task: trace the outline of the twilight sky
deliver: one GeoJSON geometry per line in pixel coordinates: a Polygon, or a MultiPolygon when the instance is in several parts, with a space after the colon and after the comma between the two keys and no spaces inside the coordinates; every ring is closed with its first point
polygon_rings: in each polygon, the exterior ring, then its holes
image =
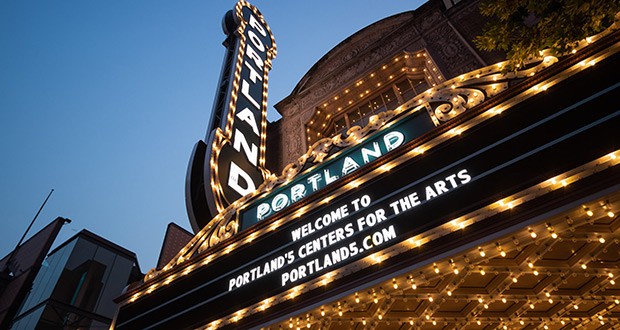
{"type": "MultiPolygon", "coordinates": [[[[58,216],[70,218],[73,222],[62,229],[55,246],[85,228],[136,253],[143,272],[155,267],[167,224],[172,221],[191,231],[185,208],[184,191],[186,169],[194,143],[205,135],[224,54],[221,20],[226,11],[234,7],[235,0],[209,0],[163,1],[159,0],[109,1],[31,1],[7,0],[0,3],[0,257],[7,255],[16,244],[51,189],[56,189],[29,234],[34,233],[58,216]]],[[[338,43],[357,31],[383,18],[419,7],[421,0],[321,0],[309,1],[255,0],[250,2],[261,10],[275,37],[278,54],[274,61],[269,80],[269,120],[276,120],[278,116],[273,105],[287,96],[310,67],[338,43]]]]}

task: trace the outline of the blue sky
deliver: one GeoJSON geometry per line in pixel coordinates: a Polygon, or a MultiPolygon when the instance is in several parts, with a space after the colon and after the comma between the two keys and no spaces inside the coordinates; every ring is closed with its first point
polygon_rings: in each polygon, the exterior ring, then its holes
{"type": "MultiPolygon", "coordinates": [[[[6,0],[0,2],[0,253],[3,257],[14,247],[51,189],[56,189],[30,233],[35,232],[60,215],[74,220],[62,229],[56,245],[85,228],[137,253],[143,272],[155,266],[167,224],[173,221],[190,231],[184,200],[184,184],[187,165],[194,143],[205,135],[224,53],[221,20],[225,12],[235,6],[233,0],[173,1],[147,0],[123,1],[28,1],[6,0]]],[[[422,1],[390,0],[302,1],[256,0],[251,2],[261,10],[275,37],[278,52],[269,79],[269,119],[279,118],[272,106],[287,96],[310,67],[339,42],[364,27],[383,18],[419,7],[422,1]]]]}

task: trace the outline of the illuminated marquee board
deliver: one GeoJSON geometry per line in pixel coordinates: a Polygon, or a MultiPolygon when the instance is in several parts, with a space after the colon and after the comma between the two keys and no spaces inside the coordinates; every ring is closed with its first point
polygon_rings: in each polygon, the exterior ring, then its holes
{"type": "Polygon", "coordinates": [[[375,133],[358,145],[350,147],[324,162],[310,169],[290,182],[284,185],[265,196],[253,202],[245,209],[240,212],[241,229],[244,229],[288,207],[306,197],[324,188],[345,176],[354,172],[363,166],[372,162],[391,151],[431,130],[435,127],[425,107],[421,106],[405,114],[406,116],[388,128],[375,133]]]}
{"type": "Polygon", "coordinates": [[[397,223],[394,219],[412,209],[420,207],[425,203],[472,181],[471,173],[463,167],[452,172],[447,172],[431,179],[418,180],[385,195],[378,195],[376,190],[363,189],[353,196],[312,214],[299,221],[287,232],[288,244],[284,244],[267,258],[262,258],[251,266],[228,278],[228,291],[232,291],[272,273],[276,274],[281,287],[289,287],[299,281],[304,281],[316,274],[333,269],[379,249],[403,240],[403,231],[411,231],[411,227],[397,223]]]}
{"type": "MultiPolygon", "coordinates": [[[[574,181],[568,176],[566,186],[549,179],[566,175],[581,176],[575,170],[608,154],[618,146],[617,128],[620,124],[620,110],[610,106],[617,98],[620,88],[612,66],[619,54],[583,74],[560,81],[554,87],[513,104],[500,114],[495,113],[456,136],[449,137],[420,154],[408,152],[429,145],[446,135],[454,125],[468,124],[489,113],[489,108],[473,109],[458,120],[416,140],[426,130],[409,120],[426,118],[420,110],[406,113],[359,143],[330,156],[325,162],[307,170],[294,180],[255,200],[239,214],[255,213],[263,202],[283,208],[273,215],[265,214],[262,221],[249,220],[252,227],[225,242],[177,263],[176,267],[145,283],[140,291],[128,292],[116,320],[115,329],[170,328],[203,328],[209,325],[230,329],[261,327],[273,321],[336,299],[347,294],[445,257],[446,253],[495,235],[503,234],[550,216],[551,212],[579,205],[584,197],[617,189],[620,178],[620,168],[602,163],[588,170],[588,174],[574,181]],[[322,187],[322,192],[295,199],[291,188],[316,174],[331,178],[351,166],[344,176],[322,187]],[[380,157],[386,157],[386,164],[398,164],[386,172],[376,171],[377,164],[371,164],[380,157]],[[499,208],[500,202],[512,196],[520,200],[516,207],[499,208]],[[283,192],[290,203],[275,202],[283,192]],[[361,183],[353,188],[347,184],[359,178],[361,183]],[[458,221],[471,221],[459,229],[458,221]],[[329,203],[322,203],[323,196],[329,196],[329,203]]],[[[516,91],[530,89],[530,84],[515,86],[516,91]]]]}
{"type": "Polygon", "coordinates": [[[267,82],[272,60],[276,53],[275,41],[267,24],[257,8],[242,0],[237,3],[234,11],[227,12],[222,26],[227,37],[224,43],[227,49],[217,94],[207,135],[206,142],[198,141],[191,157],[186,183],[186,202],[190,221],[194,230],[199,231],[214,216],[237,199],[253,191],[264,181],[265,163],[267,82]]]}

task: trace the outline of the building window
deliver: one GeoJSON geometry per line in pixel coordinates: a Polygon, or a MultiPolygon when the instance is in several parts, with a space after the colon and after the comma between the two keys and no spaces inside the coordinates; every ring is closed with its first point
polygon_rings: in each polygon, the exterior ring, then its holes
{"type": "Polygon", "coordinates": [[[414,52],[404,52],[386,60],[374,69],[352,81],[341,89],[332,91],[331,95],[317,103],[312,114],[305,124],[306,139],[307,147],[323,138],[330,137],[343,133],[353,126],[366,126],[371,116],[388,110],[392,110],[404,104],[428,89],[444,82],[445,78],[429,54],[424,49],[414,52]]]}
{"type": "Polygon", "coordinates": [[[326,136],[332,136],[344,132],[352,126],[364,126],[368,123],[370,116],[388,110],[392,110],[429,88],[427,82],[423,79],[414,79],[405,77],[393,84],[389,85],[377,95],[371,95],[360,102],[344,110],[343,113],[335,118],[326,132],[326,136]]]}

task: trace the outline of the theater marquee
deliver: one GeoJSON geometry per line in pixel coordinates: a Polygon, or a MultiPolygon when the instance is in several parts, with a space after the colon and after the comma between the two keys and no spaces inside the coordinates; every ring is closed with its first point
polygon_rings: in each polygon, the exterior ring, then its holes
{"type": "MultiPolygon", "coordinates": [[[[535,225],[553,233],[552,224],[539,222],[565,209],[582,207],[583,199],[597,192],[616,191],[620,181],[617,129],[620,125],[620,110],[608,106],[616,101],[620,87],[612,67],[620,52],[620,44],[604,39],[579,51],[576,58],[560,61],[552,56],[534,61],[522,70],[503,74],[500,63],[455,77],[416,96],[399,107],[374,115],[365,127],[353,127],[344,134],[319,140],[278,176],[264,174],[267,73],[276,48],[268,28],[258,9],[241,0],[225,20],[228,52],[216,102],[209,143],[197,142],[190,164],[187,188],[188,209],[196,235],[163,269],[150,271],[141,287],[129,291],[119,299],[120,307],[113,329],[156,328],[259,328],[325,306],[342,297],[356,295],[379,283],[404,277],[422,266],[433,266],[436,275],[441,271],[434,264],[458,251],[486,244],[488,239],[535,225]],[[596,63],[596,70],[589,69],[583,63],[596,63]]],[[[459,264],[448,258],[453,274],[470,266],[468,256],[459,264]]]]}

